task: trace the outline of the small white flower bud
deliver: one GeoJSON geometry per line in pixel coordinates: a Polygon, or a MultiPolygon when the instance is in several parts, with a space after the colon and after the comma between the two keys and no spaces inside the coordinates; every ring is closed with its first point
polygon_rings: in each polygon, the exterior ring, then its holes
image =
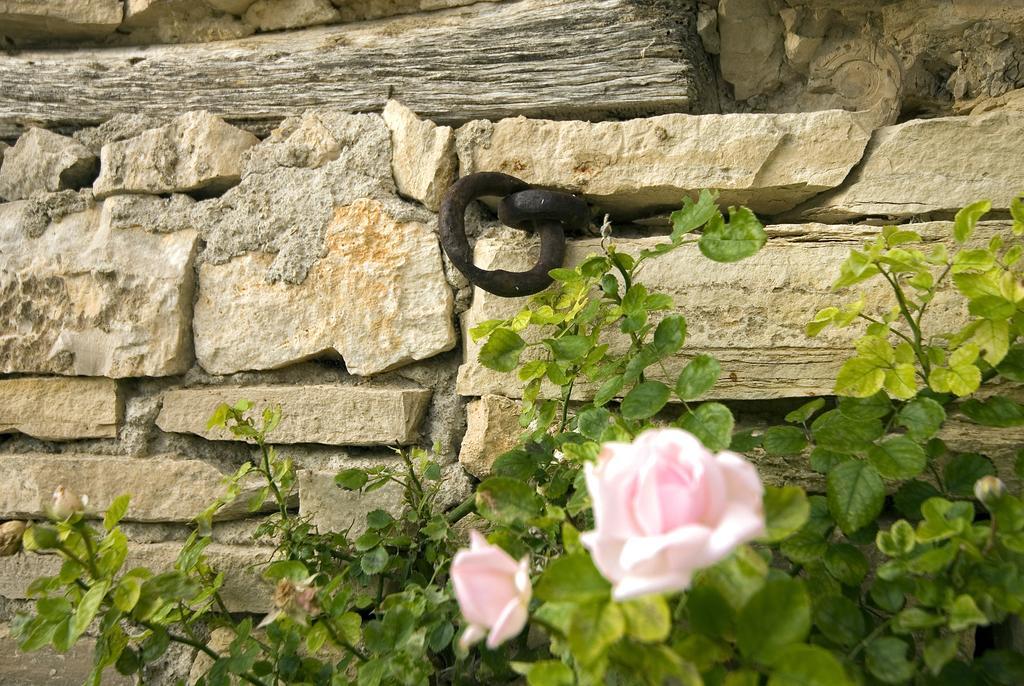
{"type": "Polygon", "coordinates": [[[88,501],[88,496],[80,496],[64,486],[60,485],[55,490],[52,497],[51,513],[54,518],[60,520],[66,519],[73,514],[84,511],[88,501]]]}
{"type": "Polygon", "coordinates": [[[1006,486],[999,478],[990,475],[983,477],[976,481],[974,488],[975,497],[983,504],[988,505],[995,502],[1005,494],[1006,490],[1006,486]]]}

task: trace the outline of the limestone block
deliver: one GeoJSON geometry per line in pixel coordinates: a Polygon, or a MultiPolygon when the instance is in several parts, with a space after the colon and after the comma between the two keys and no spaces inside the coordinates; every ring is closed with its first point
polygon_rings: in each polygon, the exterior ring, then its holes
{"type": "Polygon", "coordinates": [[[457,130],[461,174],[494,170],[511,174],[532,184],[582,193],[602,211],[622,217],[635,217],[678,208],[682,197],[705,188],[719,190],[722,205],[746,205],[757,212],[775,215],[819,193],[838,186],[861,157],[870,135],[853,114],[838,110],[800,114],[667,115],[617,122],[552,121],[522,118],[506,119],[493,123],[475,120],[457,130]]]}
{"type": "Polygon", "coordinates": [[[0,206],[0,328],[0,373],[50,373],[119,378],[137,376],[163,376],[183,373],[191,366],[190,323],[194,281],[193,268],[197,235],[193,230],[160,235],[138,230],[115,230],[101,224],[99,207],[70,214],[45,228],[39,236],[24,234],[17,219],[32,201],[21,201],[0,206]]]}
{"type": "Polygon", "coordinates": [[[332,23],[341,19],[338,10],[327,0],[258,0],[245,11],[244,21],[262,31],[272,31],[332,23]]]}
{"type": "MultiPolygon", "coordinates": [[[[857,299],[853,293],[832,293],[830,288],[850,250],[878,234],[878,226],[770,225],[767,245],[754,257],[732,264],[713,263],[702,256],[695,245],[682,247],[665,256],[647,262],[638,280],[674,298],[677,313],[684,315],[688,321],[687,341],[681,353],[652,368],[652,377],[672,384],[689,358],[703,352],[715,356],[721,364],[723,375],[707,397],[721,399],[769,399],[831,394],[840,365],[853,354],[853,342],[861,329],[854,326],[843,329],[828,329],[815,338],[806,337],[803,326],[820,308],[857,299]]],[[[476,360],[481,345],[464,336],[465,361],[460,369],[457,388],[462,395],[479,396],[491,393],[520,398],[522,385],[515,374],[504,374],[486,368],[476,360]]],[[[477,240],[474,263],[485,269],[502,268],[517,271],[532,265],[539,251],[536,242],[510,230],[509,235],[477,240]]],[[[525,303],[525,299],[502,299],[477,289],[463,322],[464,332],[486,319],[512,317],[525,303]]],[[[943,330],[957,329],[968,317],[964,300],[946,291],[939,293],[929,309],[922,327],[943,330]]],[[[869,281],[858,287],[869,303],[895,303],[885,281],[869,281]]],[[[575,264],[600,250],[596,239],[569,242],[566,263],[575,264]]],[[[948,221],[909,225],[930,240],[951,240],[951,225],[948,221]]],[[[617,249],[634,254],[664,239],[647,238],[616,240],[617,249]]],[[[1007,222],[981,223],[977,239],[984,240],[995,230],[1009,231],[1007,222]]],[[[594,384],[576,383],[573,397],[588,398],[597,390],[594,384]]],[[[612,352],[624,350],[628,340],[618,333],[608,339],[612,352]]],[[[541,391],[555,398],[555,388],[546,385],[541,391]]]]}
{"type": "Polygon", "coordinates": [[[197,434],[212,440],[240,440],[224,428],[206,429],[207,419],[221,402],[231,404],[240,399],[253,400],[258,411],[265,407],[280,407],[283,414],[281,423],[268,437],[269,443],[317,443],[335,445],[370,445],[409,444],[418,440],[420,423],[425,413],[432,391],[418,388],[385,388],[315,385],[311,386],[231,386],[214,388],[173,390],[164,394],[157,425],[165,431],[197,434]]]}
{"type": "Polygon", "coordinates": [[[363,199],[335,208],[327,230],[325,251],[301,284],[269,283],[265,276],[274,256],[264,253],[248,253],[222,264],[201,264],[199,271],[199,292],[194,321],[196,355],[203,368],[212,373],[226,374],[249,369],[273,369],[323,354],[339,354],[352,374],[371,375],[446,351],[455,345],[452,293],[444,277],[438,244],[434,233],[420,222],[402,222],[389,215],[378,200],[363,199]]]}
{"type": "Polygon", "coordinates": [[[259,141],[253,134],[230,125],[206,111],[196,111],[181,115],[165,126],[145,131],[138,136],[104,145],[101,151],[101,173],[94,185],[94,193],[100,198],[119,193],[147,193],[200,192],[211,195],[221,192],[240,181],[242,154],[259,141]]]}
{"type": "Polygon", "coordinates": [[[256,30],[231,14],[225,14],[223,9],[214,7],[212,3],[192,0],[125,0],[125,19],[117,34],[116,42],[134,44],[167,43],[195,43],[235,39],[251,35],[256,30]]]}
{"type": "Polygon", "coordinates": [[[116,381],[103,378],[69,377],[24,377],[0,379],[0,433],[23,433],[44,440],[67,440],[85,438],[116,438],[122,409],[116,381]]]}
{"type": "Polygon", "coordinates": [[[736,99],[744,100],[755,95],[773,92],[780,84],[780,73],[783,51],[783,28],[781,19],[771,6],[770,0],[720,0],[718,10],[718,26],[720,38],[720,61],[722,74],[726,80],[733,84],[736,99]]]}
{"type": "Polygon", "coordinates": [[[331,0],[337,7],[343,21],[348,22],[375,19],[397,15],[430,11],[472,4],[477,0],[360,0],[356,2],[349,0],[331,0]]]}
{"type": "Polygon", "coordinates": [[[2,153],[3,164],[0,168],[0,197],[9,200],[23,200],[37,193],[79,188],[90,185],[95,175],[98,160],[85,146],[71,138],[38,128],[30,128],[15,145],[2,153]]]}
{"type": "Polygon", "coordinates": [[[519,424],[520,409],[518,403],[498,395],[487,395],[471,402],[467,405],[467,430],[463,440],[459,454],[459,461],[468,472],[482,480],[490,475],[494,461],[501,455],[517,447],[519,435],[524,431],[519,424]]]}
{"type": "Polygon", "coordinates": [[[342,489],[335,482],[335,472],[299,470],[298,477],[300,516],[309,517],[311,522],[321,532],[348,532],[349,539],[354,539],[366,531],[365,515],[371,511],[382,508],[396,518],[404,508],[402,487],[392,482],[385,486],[369,493],[359,493],[342,489]]]}
{"type": "Polygon", "coordinates": [[[54,39],[58,40],[100,38],[113,32],[122,20],[122,0],[75,0],[71,2],[64,0],[0,0],[0,35],[6,36],[16,43],[30,42],[41,39],[54,39]]]}
{"type": "MultiPolygon", "coordinates": [[[[16,639],[10,636],[9,626],[0,623],[0,682],[6,686],[70,686],[86,683],[92,671],[96,640],[84,635],[67,652],[59,653],[49,646],[32,653],[26,653],[19,650],[16,639]]],[[[121,675],[111,666],[103,672],[102,681],[103,686],[130,686],[135,682],[133,677],[121,675]]]]}
{"type": "Polygon", "coordinates": [[[921,119],[882,128],[876,131],[861,163],[835,192],[814,200],[802,211],[802,216],[817,221],[841,221],[866,217],[889,217],[899,219],[932,214],[951,215],[963,206],[981,199],[991,199],[994,209],[1007,210],[1012,199],[1024,191],[1024,147],[1008,143],[1024,138],[1024,112],[996,111],[975,116],[921,119]]]}
{"type": "Polygon", "coordinates": [[[242,15],[255,0],[206,0],[207,4],[217,10],[228,13],[238,15],[242,15]]]}
{"type": "Polygon", "coordinates": [[[457,159],[455,153],[455,140],[453,130],[446,126],[438,126],[431,121],[418,118],[412,110],[391,99],[384,108],[383,117],[391,132],[392,144],[392,169],[398,190],[402,195],[419,201],[434,211],[438,211],[444,193],[457,177],[457,159]]]}
{"type": "MultiPolygon", "coordinates": [[[[225,579],[220,592],[229,610],[233,612],[264,613],[272,607],[273,586],[262,577],[260,567],[272,559],[275,549],[268,547],[232,546],[213,543],[203,551],[215,571],[224,573],[225,579]]],[[[0,558],[0,596],[12,599],[27,598],[26,590],[30,582],[40,576],[54,576],[60,571],[61,559],[56,555],[24,554],[12,557],[0,558]]],[[[127,570],[137,567],[146,567],[157,573],[172,570],[181,548],[181,542],[130,545],[123,569],[127,570]]]]}
{"type": "MultiPolygon", "coordinates": [[[[101,455],[24,453],[0,455],[0,483],[5,484],[0,494],[0,519],[45,517],[53,493],[60,484],[89,499],[87,510],[90,516],[100,516],[116,497],[128,493],[131,500],[125,520],[139,522],[188,522],[225,492],[222,471],[202,461],[168,456],[133,458],[101,455]]],[[[246,499],[264,485],[261,479],[255,477],[244,482],[239,498],[218,513],[217,519],[234,519],[249,516],[246,499]]]]}

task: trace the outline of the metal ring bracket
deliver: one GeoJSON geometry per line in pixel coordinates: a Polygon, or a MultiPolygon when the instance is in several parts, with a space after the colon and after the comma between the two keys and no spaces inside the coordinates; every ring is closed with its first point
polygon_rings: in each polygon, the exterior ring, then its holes
{"type": "Polygon", "coordinates": [[[491,293],[505,297],[519,297],[543,291],[552,281],[548,272],[562,265],[565,252],[565,228],[576,229],[585,227],[589,220],[588,208],[583,200],[569,194],[531,188],[526,182],[506,174],[482,171],[459,179],[445,194],[440,210],[439,229],[442,247],[454,265],[475,285],[491,293]],[[528,271],[484,270],[473,264],[470,247],[465,232],[465,210],[470,202],[484,196],[503,197],[498,210],[499,220],[513,228],[539,233],[541,241],[541,254],[536,264],[528,271]]]}

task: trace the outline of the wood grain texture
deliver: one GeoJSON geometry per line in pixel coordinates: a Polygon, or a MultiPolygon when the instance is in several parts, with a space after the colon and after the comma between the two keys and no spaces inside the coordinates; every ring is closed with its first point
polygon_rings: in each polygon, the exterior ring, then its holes
{"type": "Polygon", "coordinates": [[[421,115],[445,123],[520,115],[579,119],[638,116],[672,112],[703,111],[702,98],[711,93],[709,69],[695,32],[692,6],[661,0],[524,0],[508,3],[481,3],[445,11],[356,24],[308,29],[205,44],[73,50],[30,51],[0,56],[0,139],[15,138],[27,124],[62,130],[95,125],[122,111],[169,117],[193,109],[205,109],[259,133],[306,108],[327,106],[355,112],[381,111],[389,96],[399,100],[421,115]]]}

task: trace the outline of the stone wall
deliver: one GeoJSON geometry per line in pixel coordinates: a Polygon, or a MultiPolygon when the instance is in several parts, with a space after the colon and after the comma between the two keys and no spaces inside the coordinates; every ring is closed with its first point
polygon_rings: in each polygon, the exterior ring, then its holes
{"type": "MultiPolygon", "coordinates": [[[[578,16],[616,29],[621,50],[587,54],[595,101],[576,102],[570,66],[591,48],[554,0],[478,3],[467,0],[93,0],[71,3],[0,0],[0,33],[10,46],[0,68],[27,83],[0,110],[0,132],[13,132],[0,152],[0,520],[42,518],[49,493],[62,482],[89,496],[97,510],[125,491],[134,496],[125,523],[135,564],[168,565],[194,514],[219,493],[221,477],[254,455],[252,446],[205,425],[216,404],[244,398],[283,408],[284,419],[272,438],[301,468],[296,508],[322,527],[345,528],[369,509],[397,507],[395,492],[384,489],[361,499],[334,487],[332,476],[341,467],[396,461],[393,446],[437,446],[445,467],[446,503],[459,503],[517,432],[517,382],[479,366],[467,328],[515,309],[518,303],[473,290],[438,248],[436,215],[443,192],[462,174],[497,170],[586,197],[597,223],[607,213],[623,250],[639,250],[667,230],[666,213],[703,187],[718,190],[723,204],[746,204],[764,218],[771,240],[759,256],[733,266],[714,264],[685,249],[650,265],[643,278],[673,296],[690,323],[685,355],[667,365],[668,374],[702,351],[718,356],[725,374],[708,396],[726,401],[748,427],[770,422],[811,394],[826,394],[851,341],[851,331],[830,331],[811,341],[801,333],[806,318],[830,299],[828,287],[845,253],[887,222],[910,223],[929,240],[942,241],[957,208],[980,197],[993,200],[994,218],[980,233],[1003,227],[1011,198],[1024,191],[1024,77],[1019,68],[1024,11],[996,1],[770,0],[572,0],[578,16]],[[532,60],[533,81],[515,81],[519,63],[496,41],[469,53],[483,72],[475,98],[442,63],[451,42],[421,31],[496,25],[510,16],[561,18],[537,43],[551,45],[551,62],[532,60]],[[390,78],[358,56],[397,35],[403,50],[436,50],[437,64],[418,56],[414,72],[394,72],[398,90],[417,79],[431,95],[388,98],[390,78]],[[189,57],[232,56],[217,67],[238,85],[204,105],[204,81],[175,81],[174,65],[189,57]],[[323,60],[306,99],[258,75],[314,44],[302,59],[323,60]],[[353,68],[376,95],[362,100],[328,85],[353,68]],[[83,79],[60,65],[102,65],[110,81],[83,79]],[[492,94],[505,116],[478,118],[492,94]],[[125,44],[182,43],[132,52],[125,44]],[[162,68],[145,73],[135,59],[154,59],[162,68]]],[[[52,556],[0,557],[0,684],[77,684],[88,670],[87,652],[35,661],[16,656],[6,628],[32,577],[54,569],[52,556]]],[[[268,606],[267,589],[249,567],[269,554],[250,537],[262,516],[228,508],[214,525],[211,559],[229,575],[225,595],[234,611],[259,613],[268,606]]],[[[502,226],[482,204],[466,218],[479,267],[519,269],[531,263],[538,247],[530,237],[502,226]]],[[[753,455],[769,480],[822,487],[803,460],[753,455]]],[[[982,446],[1005,465],[1023,436],[1005,429],[982,446]]],[[[192,654],[172,653],[152,684],[187,676],[192,654]]],[[[974,428],[953,422],[946,436],[955,447],[978,445],[974,428]]],[[[594,250],[593,230],[570,237],[569,262],[594,250]]],[[[937,322],[964,314],[947,298],[930,310],[937,322]]]]}

